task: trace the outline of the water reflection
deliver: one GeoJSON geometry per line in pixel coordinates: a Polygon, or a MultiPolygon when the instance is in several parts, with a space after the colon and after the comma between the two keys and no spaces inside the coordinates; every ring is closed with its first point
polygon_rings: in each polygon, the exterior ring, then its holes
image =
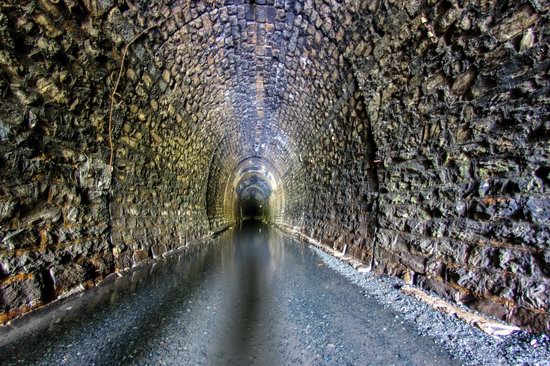
{"type": "Polygon", "coordinates": [[[93,359],[94,364],[112,364],[126,359],[129,354],[138,355],[140,349],[133,340],[143,340],[144,336],[151,337],[161,329],[160,322],[170,316],[201,283],[202,275],[212,268],[214,253],[212,249],[217,243],[213,242],[204,250],[191,248],[177,256],[140,268],[129,274],[106,281],[100,286],[47,307],[14,322],[12,326],[0,328],[0,364],[9,361],[21,364],[34,363],[48,364],[48,355],[59,353],[63,355],[61,359],[65,364],[78,364],[82,361],[93,359]],[[84,344],[79,344],[80,340],[89,340],[84,344]],[[117,344],[117,347],[108,347],[109,344],[117,344]],[[92,347],[83,351],[82,347],[92,347]]]}
{"type": "Polygon", "coordinates": [[[427,340],[420,338],[404,324],[395,320],[395,315],[371,299],[365,298],[359,289],[321,263],[317,256],[305,246],[261,223],[245,222],[242,226],[227,232],[213,243],[150,266],[138,269],[129,275],[115,279],[78,297],[66,300],[14,323],[14,329],[2,328],[0,335],[0,364],[129,365],[197,365],[362,364],[376,365],[397,364],[450,364],[449,360],[427,340]]]}
{"type": "MultiPolygon", "coordinates": [[[[14,329],[3,328],[0,346],[4,346],[0,359],[38,362],[46,356],[47,349],[60,349],[66,363],[77,363],[84,360],[81,356],[84,352],[68,352],[64,349],[86,338],[92,332],[97,332],[99,338],[82,346],[95,345],[102,350],[92,357],[95,363],[106,364],[147,358],[152,347],[146,344],[162,339],[167,319],[185,318],[180,323],[182,328],[193,325],[185,320],[195,300],[205,292],[211,291],[208,308],[200,310],[203,317],[216,318],[216,325],[204,332],[209,334],[207,342],[201,347],[214,363],[224,364],[228,363],[239,364],[259,361],[258,352],[264,341],[262,321],[273,316],[272,284],[275,279],[275,272],[284,258],[284,246],[273,231],[268,230],[266,226],[257,222],[245,222],[237,229],[227,233],[215,243],[202,250],[155,263],[76,297],[62,302],[14,323],[14,329]],[[99,337],[108,334],[107,343],[99,337]],[[117,344],[113,348],[107,344],[117,344]]],[[[270,364],[274,362],[274,355],[264,352],[260,359],[270,364]]],[[[182,333],[192,333],[187,329],[182,329],[182,333]]]]}
{"type": "Polygon", "coordinates": [[[262,360],[258,360],[258,347],[260,347],[263,336],[262,319],[269,318],[273,313],[271,305],[274,301],[271,288],[276,259],[271,252],[274,248],[278,248],[277,252],[281,251],[281,244],[277,242],[269,242],[268,230],[262,230],[262,224],[254,222],[245,222],[238,232],[237,236],[232,242],[232,256],[223,258],[222,267],[231,268],[232,278],[229,284],[230,288],[224,308],[224,331],[215,350],[216,362],[220,364],[228,363],[241,364],[260,361],[265,364],[273,364],[274,355],[265,354],[261,355],[262,360]]]}

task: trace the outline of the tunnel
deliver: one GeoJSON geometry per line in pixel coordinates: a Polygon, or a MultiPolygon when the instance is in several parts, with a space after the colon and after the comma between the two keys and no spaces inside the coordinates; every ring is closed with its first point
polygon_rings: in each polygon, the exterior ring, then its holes
{"type": "Polygon", "coordinates": [[[250,156],[237,163],[235,167],[222,178],[209,176],[207,196],[207,211],[210,227],[218,228],[227,226],[227,218],[229,217],[231,223],[240,222],[244,220],[254,220],[270,222],[283,215],[285,202],[283,186],[277,168],[268,159],[257,156],[250,156]],[[226,214],[222,219],[218,217],[226,214]]]}
{"type": "Polygon", "coordinates": [[[550,198],[548,1],[341,0],[3,0],[0,6],[0,320],[4,325],[77,292],[88,291],[137,266],[154,263],[180,251],[224,235],[245,222],[255,222],[326,247],[363,264],[371,274],[393,278],[469,310],[535,333],[550,333],[550,198]]]}

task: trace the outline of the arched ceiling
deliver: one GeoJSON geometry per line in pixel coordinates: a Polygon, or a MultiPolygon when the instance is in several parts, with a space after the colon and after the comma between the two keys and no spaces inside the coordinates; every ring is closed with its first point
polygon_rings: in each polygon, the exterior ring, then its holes
{"type": "MultiPolygon", "coordinates": [[[[181,161],[194,163],[183,167],[186,177],[190,168],[192,191],[203,190],[196,200],[203,200],[209,217],[229,215],[227,183],[240,162],[250,157],[259,157],[269,161],[282,179],[288,175],[291,180],[304,173],[304,165],[319,163],[319,156],[326,147],[343,139],[344,125],[341,114],[352,116],[358,100],[357,85],[352,67],[345,56],[346,45],[354,34],[346,31],[358,6],[354,1],[328,4],[322,1],[157,1],[128,4],[120,13],[137,29],[150,29],[132,48],[132,63],[143,64],[142,50],[152,50],[147,73],[154,74],[169,115],[182,116],[164,124],[171,131],[166,141],[173,140],[179,134],[191,146],[182,157],[181,161]]],[[[305,181],[315,178],[306,174],[299,184],[314,185],[305,181]]],[[[135,93],[130,86],[125,93],[135,93]]]]}
{"type": "MultiPolygon", "coordinates": [[[[299,157],[296,146],[308,145],[318,138],[321,130],[328,130],[327,118],[334,109],[340,108],[338,102],[349,95],[348,85],[353,84],[353,74],[344,60],[338,44],[345,35],[338,4],[328,4],[318,1],[258,1],[254,2],[234,1],[180,2],[167,2],[160,12],[168,18],[160,31],[161,43],[156,40],[157,49],[155,58],[167,85],[165,93],[178,113],[193,115],[195,125],[194,134],[209,141],[214,146],[222,146],[225,163],[232,169],[240,161],[251,156],[262,156],[273,162],[281,172],[285,172],[288,164],[299,157]]],[[[127,16],[159,14],[156,2],[148,7],[129,9],[127,16]]]]}

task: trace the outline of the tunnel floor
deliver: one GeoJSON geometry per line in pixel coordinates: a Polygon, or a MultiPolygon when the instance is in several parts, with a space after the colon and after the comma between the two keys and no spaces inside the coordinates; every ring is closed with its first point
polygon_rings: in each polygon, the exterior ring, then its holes
{"type": "Polygon", "coordinates": [[[449,354],[431,339],[419,337],[411,325],[397,319],[394,313],[373,300],[364,296],[358,287],[325,265],[315,252],[295,239],[261,223],[247,222],[240,227],[231,230],[195,254],[170,259],[145,268],[50,307],[14,324],[14,329],[2,333],[0,339],[0,364],[140,364],[207,364],[310,365],[314,364],[363,365],[439,365],[456,363],[449,354]]]}

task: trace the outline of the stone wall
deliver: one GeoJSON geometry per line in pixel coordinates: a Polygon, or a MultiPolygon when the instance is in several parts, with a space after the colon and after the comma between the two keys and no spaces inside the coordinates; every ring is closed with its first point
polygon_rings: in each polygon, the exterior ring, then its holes
{"type": "Polygon", "coordinates": [[[108,107],[109,85],[105,82],[114,64],[100,54],[112,51],[101,46],[110,42],[107,33],[99,34],[92,18],[80,24],[76,19],[61,19],[62,10],[52,3],[44,7],[17,1],[4,1],[0,6],[0,52],[1,106],[0,111],[2,184],[1,188],[0,307],[2,320],[53,299],[60,293],[83,283],[87,285],[113,271],[114,260],[109,239],[111,223],[109,212],[109,190],[112,176],[106,160],[108,153],[105,143],[106,111],[108,107]],[[70,34],[64,35],[63,29],[71,29],[70,34]]]}
{"type": "Polygon", "coordinates": [[[481,1],[411,3],[404,7],[380,3],[372,15],[361,19],[377,35],[366,41],[361,56],[353,58],[356,74],[368,105],[368,113],[378,151],[376,155],[380,188],[375,266],[378,271],[408,278],[415,284],[454,300],[463,302],[477,310],[532,329],[549,331],[550,321],[549,242],[550,197],[548,191],[548,44],[547,7],[533,2],[487,2],[481,1]]]}
{"type": "Polygon", "coordinates": [[[493,2],[409,2],[405,5],[379,1],[348,3],[347,13],[333,15],[333,24],[348,23],[349,31],[337,45],[356,79],[366,106],[366,117],[357,106],[358,121],[341,114],[325,114],[326,122],[334,125],[333,143],[322,139],[331,135],[320,127],[303,148],[299,168],[290,170],[285,180],[286,215],[279,223],[373,263],[375,271],[400,277],[451,300],[463,303],[476,310],[536,331],[549,331],[549,270],[548,187],[548,88],[546,71],[548,67],[548,31],[546,6],[530,2],[503,3],[493,2]],[[356,133],[358,126],[364,133],[356,133]]]}
{"type": "Polygon", "coordinates": [[[138,8],[111,1],[43,1],[4,1],[0,6],[0,137],[1,141],[0,240],[0,320],[4,321],[63,295],[81,286],[92,286],[109,274],[211,234],[205,210],[205,187],[208,174],[208,155],[212,148],[207,142],[195,138],[191,113],[176,111],[171,98],[170,73],[160,67],[153,45],[159,32],[154,26],[129,47],[113,110],[112,127],[114,161],[110,168],[109,122],[110,99],[120,68],[125,47],[140,33],[163,19],[158,10],[150,11],[156,18],[146,20],[137,16],[138,8]]]}
{"type": "Polygon", "coordinates": [[[284,176],[285,200],[285,216],[278,223],[300,231],[313,238],[326,242],[332,243],[335,249],[345,250],[363,260],[368,260],[372,254],[373,237],[376,214],[377,180],[374,167],[374,154],[369,125],[366,120],[366,107],[356,85],[352,83],[331,113],[328,126],[320,135],[315,136],[316,141],[311,143],[312,149],[303,151],[301,168],[290,171],[284,176]]]}

